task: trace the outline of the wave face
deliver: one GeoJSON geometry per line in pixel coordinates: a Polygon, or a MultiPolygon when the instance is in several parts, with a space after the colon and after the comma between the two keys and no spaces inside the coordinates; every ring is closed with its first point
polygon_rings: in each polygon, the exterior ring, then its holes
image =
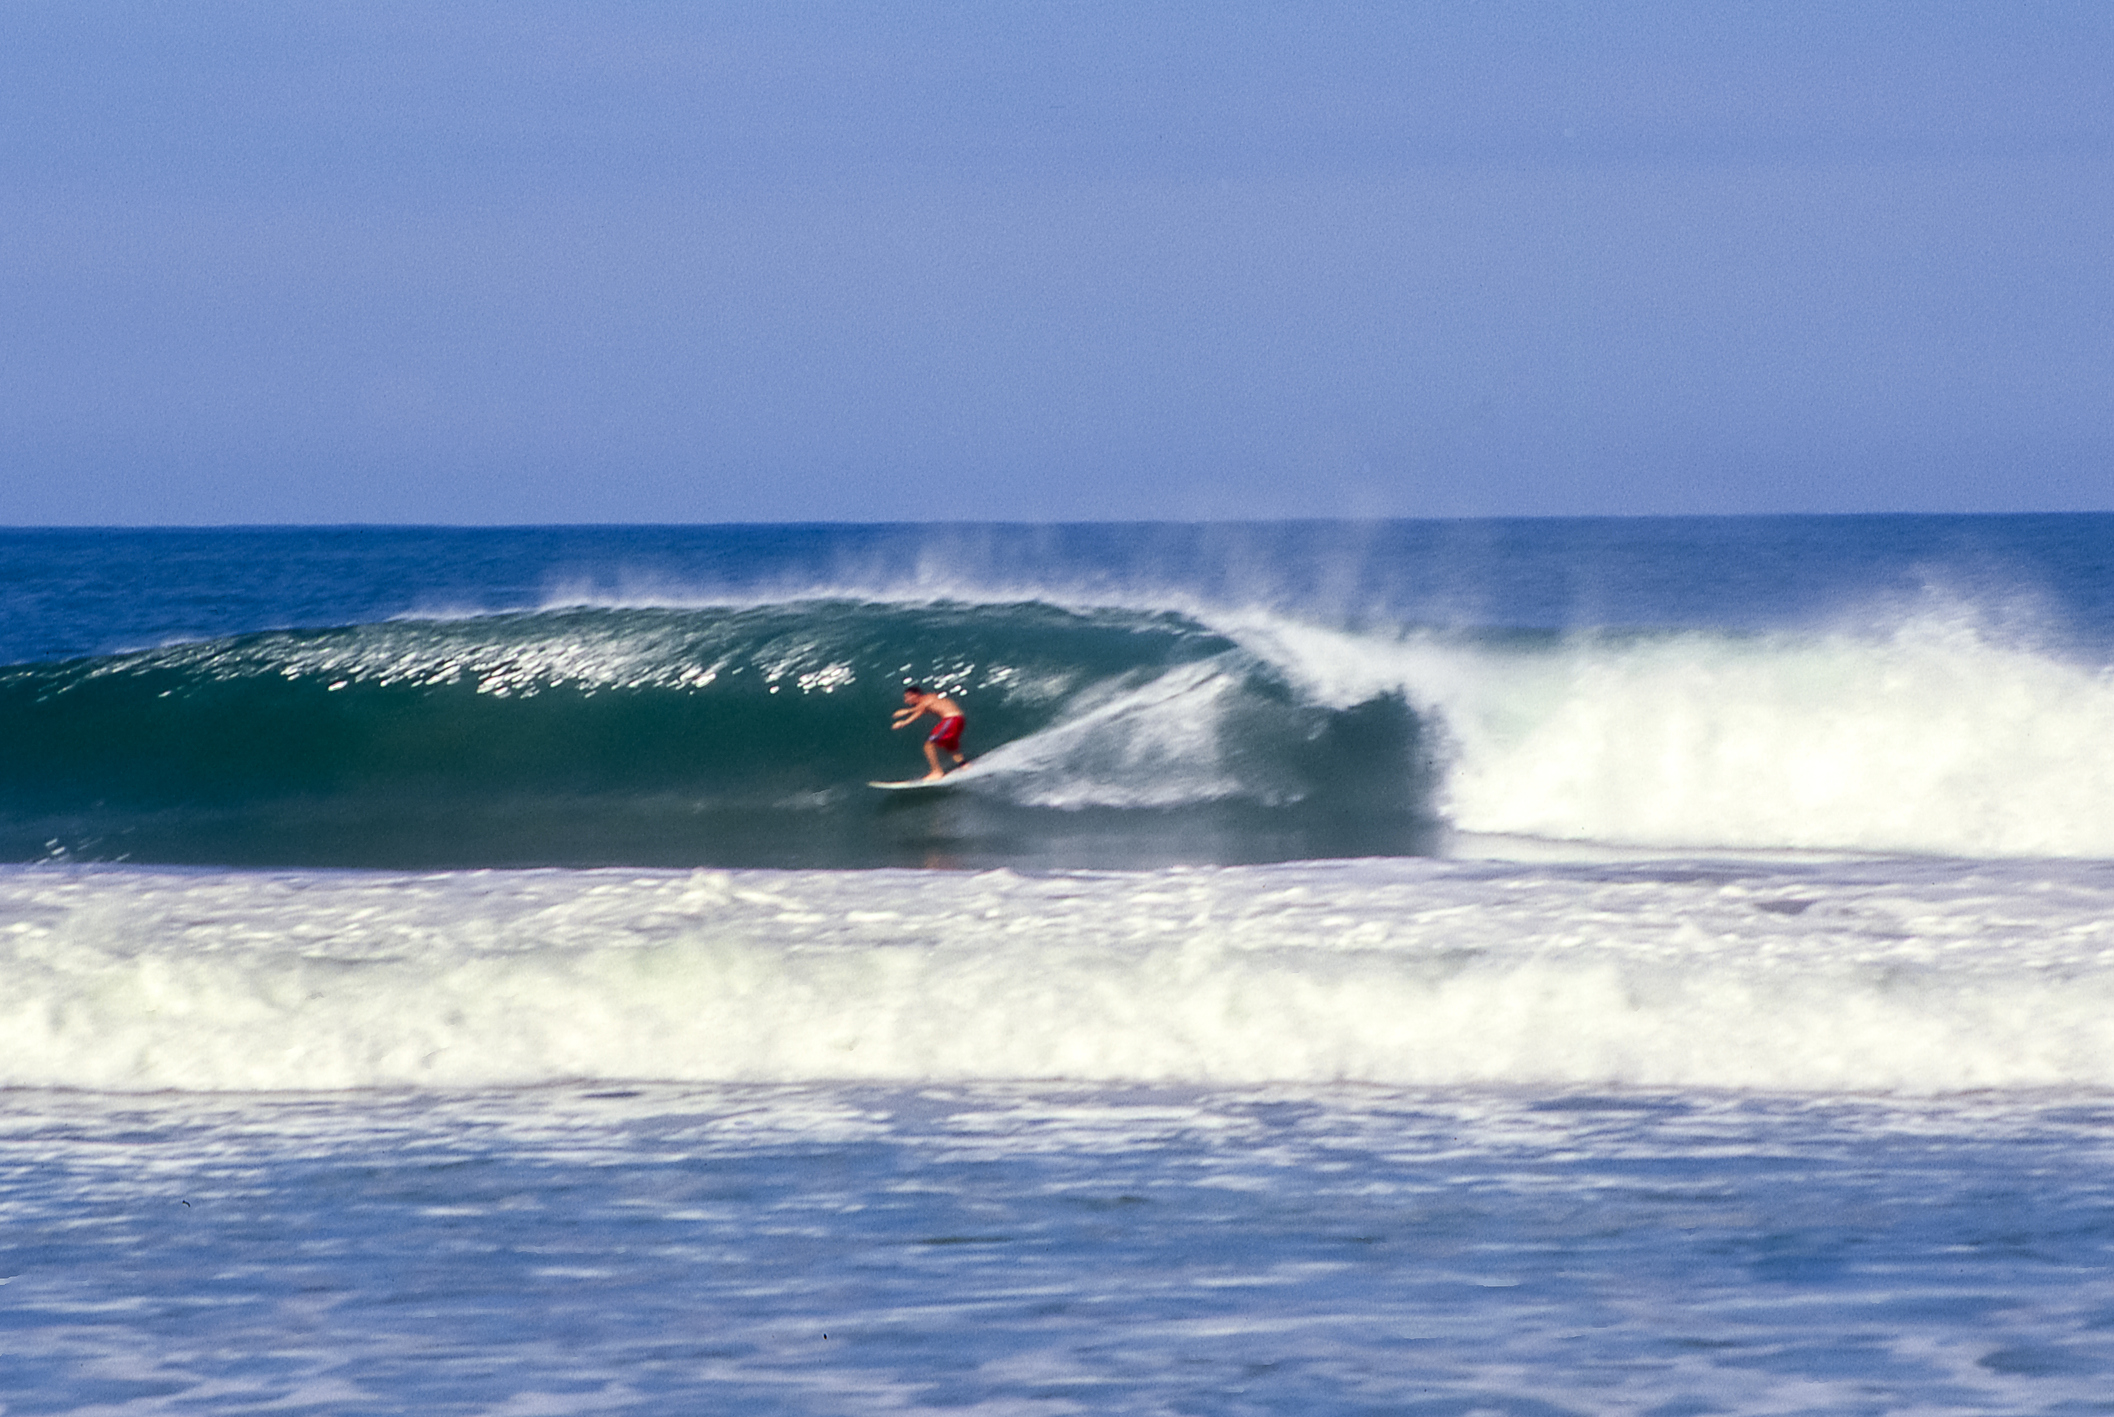
{"type": "Polygon", "coordinates": [[[1069,609],[1033,602],[990,605],[811,600],[741,607],[582,608],[243,635],[132,653],[0,669],[0,852],[11,858],[353,866],[596,865],[1139,864],[1429,850],[1433,765],[1425,727],[1398,689],[1339,703],[1304,694],[1278,667],[1192,618],[1167,612],[1069,609]],[[921,727],[891,734],[887,722],[910,678],[964,697],[978,771],[942,797],[888,798],[863,784],[922,773],[921,727]]]}
{"type": "Polygon", "coordinates": [[[1287,1080],[1413,1085],[1699,1086],[1828,1091],[2114,1086],[2114,880],[2096,864],[1907,862],[1549,867],[1401,860],[1023,876],[1009,871],[261,873],[27,866],[0,869],[0,1087],[202,1091],[532,1085],[586,1078],[685,1082],[1003,1078],[1224,1082],[1287,1080]]]}

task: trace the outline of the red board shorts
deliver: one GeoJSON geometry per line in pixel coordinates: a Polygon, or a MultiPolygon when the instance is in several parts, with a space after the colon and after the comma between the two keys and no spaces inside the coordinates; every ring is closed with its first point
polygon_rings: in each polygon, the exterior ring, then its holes
{"type": "Polygon", "coordinates": [[[965,722],[965,716],[955,715],[942,718],[931,732],[927,741],[951,753],[958,753],[965,722]]]}

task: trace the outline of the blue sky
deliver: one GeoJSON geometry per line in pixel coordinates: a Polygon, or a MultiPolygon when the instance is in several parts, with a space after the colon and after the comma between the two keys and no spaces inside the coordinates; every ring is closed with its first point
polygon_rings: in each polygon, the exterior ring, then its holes
{"type": "Polygon", "coordinates": [[[130,3],[12,0],[0,14],[0,514],[4,524],[1191,518],[2114,508],[2114,8],[2103,4],[942,4],[130,3]]]}

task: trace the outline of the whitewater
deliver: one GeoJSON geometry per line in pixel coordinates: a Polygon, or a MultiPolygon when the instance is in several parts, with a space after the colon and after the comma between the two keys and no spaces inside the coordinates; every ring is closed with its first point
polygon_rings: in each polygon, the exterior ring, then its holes
{"type": "Polygon", "coordinates": [[[1251,525],[0,532],[0,1410],[1058,1412],[2074,1412],[2097,1410],[2114,1369],[2114,1225],[2104,1199],[2114,1104],[2114,517],[1251,525]],[[921,762],[887,718],[911,679],[966,705],[973,767],[947,790],[905,799],[865,788],[921,762]]]}
{"type": "Polygon", "coordinates": [[[1023,876],[1009,871],[333,874],[19,871],[0,877],[0,1076],[10,1086],[259,1091],[515,1086],[594,1081],[761,1082],[1065,1079],[1105,1082],[1625,1085],[1935,1093],[1993,1087],[2114,1086],[2114,867],[1714,863],[1569,867],[1453,862],[1369,862],[1023,876]]]}

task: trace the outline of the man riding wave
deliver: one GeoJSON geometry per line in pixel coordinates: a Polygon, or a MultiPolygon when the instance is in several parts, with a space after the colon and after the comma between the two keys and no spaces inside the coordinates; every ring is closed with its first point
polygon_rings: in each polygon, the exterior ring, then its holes
{"type": "Polygon", "coordinates": [[[946,773],[940,758],[941,749],[950,754],[956,767],[967,763],[960,746],[966,717],[959,705],[949,697],[913,684],[904,689],[904,705],[893,716],[892,729],[901,729],[930,712],[939,720],[924,743],[924,751],[931,769],[923,781],[939,780],[946,773]]]}

